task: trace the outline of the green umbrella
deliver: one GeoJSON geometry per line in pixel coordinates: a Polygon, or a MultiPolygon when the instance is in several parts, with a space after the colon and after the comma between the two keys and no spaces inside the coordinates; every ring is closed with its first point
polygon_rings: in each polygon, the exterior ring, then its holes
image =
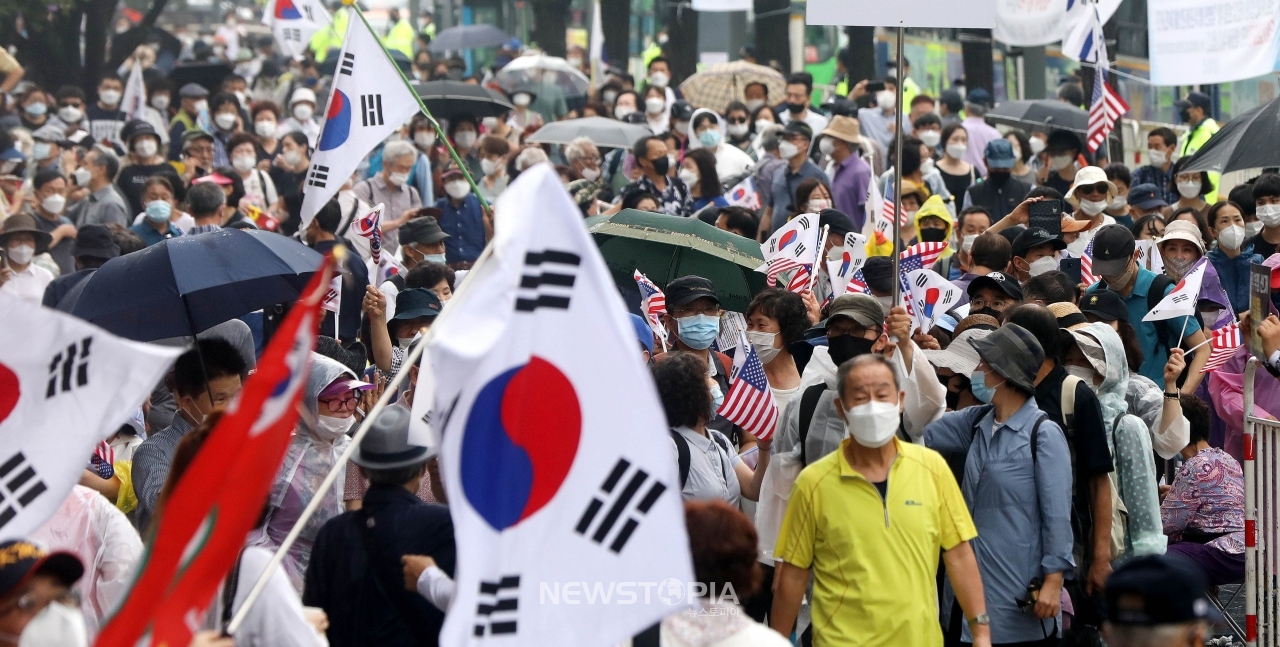
{"type": "Polygon", "coordinates": [[[724,309],[744,313],[753,295],[765,288],[766,275],[754,270],[764,262],[757,242],[713,227],[696,218],[677,217],[629,209],[610,216],[595,216],[584,221],[597,243],[616,282],[625,294],[635,292],[634,271],[638,269],[664,291],[668,282],[682,276],[695,274],[713,282],[724,309]]]}

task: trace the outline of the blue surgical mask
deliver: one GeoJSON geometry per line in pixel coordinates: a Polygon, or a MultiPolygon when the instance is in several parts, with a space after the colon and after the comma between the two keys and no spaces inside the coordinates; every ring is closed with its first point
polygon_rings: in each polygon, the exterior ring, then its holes
{"type": "Polygon", "coordinates": [[[709,418],[714,418],[719,409],[722,405],[724,400],[724,395],[717,382],[710,387],[710,392],[712,396],[711,414],[709,418]]]}
{"type": "Polygon", "coordinates": [[[715,147],[720,143],[721,137],[721,133],[715,129],[709,129],[702,132],[699,136],[699,140],[704,147],[711,148],[715,147]]]}
{"type": "Polygon", "coordinates": [[[424,255],[423,262],[430,262],[444,265],[446,262],[446,255],[442,253],[440,254],[430,254],[424,255]]]}
{"type": "Polygon", "coordinates": [[[154,200],[146,204],[146,216],[150,221],[158,223],[168,221],[171,215],[171,206],[169,202],[162,200],[154,200]]]}
{"type": "Polygon", "coordinates": [[[696,350],[702,350],[710,347],[719,334],[719,318],[708,315],[694,315],[677,319],[678,327],[678,335],[681,341],[696,350]]]}
{"type": "Polygon", "coordinates": [[[978,400],[984,403],[990,403],[994,396],[996,388],[985,386],[985,378],[986,372],[975,370],[970,377],[970,387],[973,394],[978,400]]]}

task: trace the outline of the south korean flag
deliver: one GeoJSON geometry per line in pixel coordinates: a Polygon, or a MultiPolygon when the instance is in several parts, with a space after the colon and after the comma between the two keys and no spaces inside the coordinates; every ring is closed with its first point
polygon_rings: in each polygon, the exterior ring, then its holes
{"type": "Polygon", "coordinates": [[[1206,257],[1202,257],[1197,262],[1159,303],[1143,317],[1142,321],[1153,321],[1164,320],[1184,316],[1192,316],[1196,314],[1196,307],[1205,273],[1205,267],[1209,261],[1206,257]]]}
{"type": "Polygon", "coordinates": [[[324,117],[324,123],[305,182],[300,227],[306,227],[314,216],[334,195],[368,153],[419,111],[417,99],[362,18],[351,7],[346,37],[338,62],[324,117]]]}
{"type": "Polygon", "coordinates": [[[535,165],[513,182],[496,203],[495,238],[427,335],[435,397],[428,423],[439,439],[441,463],[457,540],[456,595],[440,636],[441,645],[614,645],[690,604],[692,570],[675,454],[656,392],[635,344],[635,331],[602,256],[583,225],[581,215],[550,165],[535,165]]]}
{"type": "Polygon", "coordinates": [[[287,56],[300,60],[308,48],[312,37],[318,30],[331,24],[332,20],[322,3],[317,0],[269,0],[263,12],[263,23],[271,28],[281,52],[287,56]]]}
{"type": "Polygon", "coordinates": [[[0,345],[0,542],[24,537],[51,516],[80,478],[98,443],[110,436],[135,413],[182,350],[125,340],[74,317],[5,295],[0,295],[0,338],[10,341],[0,345]]]}

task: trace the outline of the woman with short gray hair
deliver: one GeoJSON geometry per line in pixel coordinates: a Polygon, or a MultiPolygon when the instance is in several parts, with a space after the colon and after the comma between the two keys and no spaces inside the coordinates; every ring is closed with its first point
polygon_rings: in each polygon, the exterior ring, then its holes
{"type": "MultiPolygon", "coordinates": [[[[397,139],[386,143],[382,151],[382,168],[379,173],[355,185],[353,190],[357,198],[370,206],[381,203],[385,205],[381,220],[382,244],[387,253],[394,254],[399,248],[398,228],[405,224],[423,206],[417,189],[408,182],[419,153],[410,142],[397,139]]],[[[347,237],[364,258],[369,258],[368,246],[363,238],[350,232],[347,237]]]]}

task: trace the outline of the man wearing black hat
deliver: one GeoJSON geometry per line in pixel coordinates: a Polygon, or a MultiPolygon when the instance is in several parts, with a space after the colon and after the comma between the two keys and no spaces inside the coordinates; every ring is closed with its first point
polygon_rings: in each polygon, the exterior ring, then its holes
{"type": "MultiPolygon", "coordinates": [[[[405,277],[408,272],[423,263],[431,262],[446,265],[446,253],[445,240],[451,236],[442,230],[436,218],[429,215],[421,215],[411,219],[399,228],[400,253],[406,272],[392,275],[377,288],[386,299],[388,319],[395,316],[397,294],[405,289],[405,277]]],[[[431,211],[439,213],[435,208],[428,207],[419,211],[431,211]]]]}
{"type": "Polygon", "coordinates": [[[433,485],[439,484],[429,462],[435,452],[409,442],[410,411],[404,407],[389,407],[380,414],[351,460],[371,482],[359,510],[346,512],[326,522],[317,535],[306,575],[302,604],[322,608],[329,617],[328,642],[335,647],[366,645],[436,645],[445,614],[416,593],[405,591],[402,558],[407,555],[428,556],[447,575],[453,575],[456,551],[450,514],[444,505],[423,503],[415,495],[423,478],[432,478],[433,485]]]}
{"type": "Polygon", "coordinates": [[[77,284],[86,279],[110,259],[120,256],[120,248],[114,241],[109,230],[103,225],[85,225],[79,229],[75,238],[73,251],[77,272],[64,274],[53,280],[45,289],[41,305],[48,307],[57,307],[65,295],[77,284]]]}
{"type": "Polygon", "coordinates": [[[143,186],[149,177],[158,175],[166,178],[170,182],[176,201],[183,202],[185,193],[184,185],[176,170],[167,162],[162,154],[160,136],[150,123],[140,120],[133,120],[124,124],[120,131],[120,135],[128,151],[127,163],[120,171],[116,179],[116,184],[128,203],[131,215],[141,214],[145,207],[142,200],[143,186]]]}
{"type": "Polygon", "coordinates": [[[1061,237],[1052,235],[1045,229],[1038,227],[1031,227],[1019,234],[1012,243],[1012,268],[1019,282],[1024,283],[1032,278],[1051,271],[1057,270],[1059,266],[1058,252],[1065,249],[1067,245],[1061,237]]]}
{"type": "Polygon", "coordinates": [[[778,157],[786,162],[786,166],[782,167],[774,176],[773,183],[769,190],[771,195],[771,206],[766,211],[761,223],[761,240],[765,239],[785,224],[788,215],[793,211],[796,191],[802,181],[812,177],[829,186],[830,182],[824,171],[809,159],[809,149],[813,134],[812,128],[802,120],[792,120],[785,127],[779,138],[778,157]]]}
{"type": "Polygon", "coordinates": [[[1210,634],[1210,624],[1222,618],[1205,594],[1207,586],[1203,576],[1192,563],[1175,555],[1151,555],[1134,558],[1125,562],[1108,579],[1106,589],[1108,619],[1104,627],[1104,638],[1110,647],[1203,647],[1210,634]]]}
{"type": "Polygon", "coordinates": [[[1021,288],[1017,281],[1011,276],[1001,272],[992,272],[982,276],[977,277],[970,282],[967,291],[970,304],[969,314],[986,314],[1000,319],[1000,313],[1022,301],[1023,295],[1021,288]]]}
{"type": "Polygon", "coordinates": [[[86,645],[84,620],[71,587],[83,576],[85,568],[77,556],[68,552],[46,552],[31,542],[20,539],[0,543],[0,611],[0,641],[7,645],[54,644],[76,647],[86,645]]]}

